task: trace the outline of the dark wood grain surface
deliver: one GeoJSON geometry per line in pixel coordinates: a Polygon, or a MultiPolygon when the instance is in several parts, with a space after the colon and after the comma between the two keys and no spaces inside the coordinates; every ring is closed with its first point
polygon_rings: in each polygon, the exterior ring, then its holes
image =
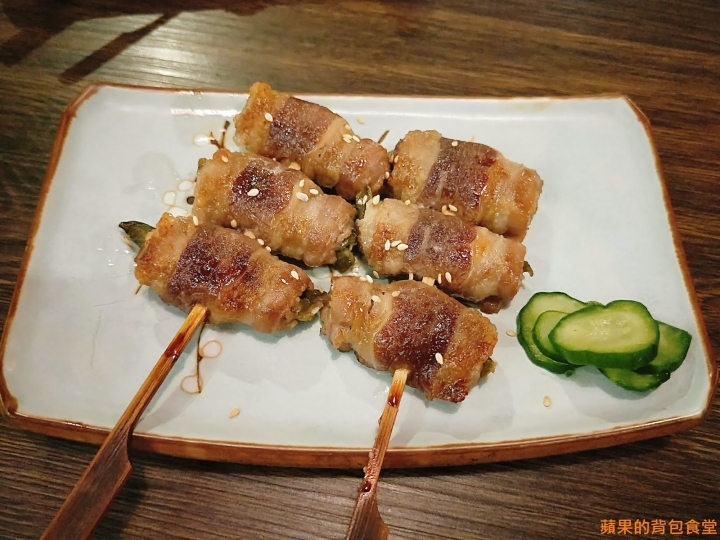
{"type": "MultiPolygon", "coordinates": [[[[558,95],[617,92],[628,94],[650,118],[686,254],[713,347],[720,351],[720,3],[711,1],[536,1],[473,2],[468,0],[375,2],[179,0],[164,2],[66,0],[48,2],[11,0],[0,4],[0,322],[4,324],[60,115],[65,105],[89,82],[103,81],[160,86],[245,90],[257,79],[287,91],[491,96],[558,95]]],[[[720,409],[717,396],[712,412],[700,427],[669,437],[596,451],[517,462],[456,468],[383,471],[378,506],[394,538],[598,538],[602,520],[717,520],[720,536],[720,409]]],[[[362,471],[327,471],[240,466],[136,454],[134,472],[96,531],[95,538],[343,538],[351,515],[362,471]]],[[[0,538],[38,538],[95,453],[94,447],[23,432],[0,423],[0,538]]]]}

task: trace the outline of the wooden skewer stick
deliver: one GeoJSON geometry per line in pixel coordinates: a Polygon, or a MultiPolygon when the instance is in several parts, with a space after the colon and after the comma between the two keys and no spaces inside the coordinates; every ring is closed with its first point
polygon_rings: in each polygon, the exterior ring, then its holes
{"type": "Polygon", "coordinates": [[[394,373],[387,400],[379,424],[378,430],[374,444],[369,456],[369,460],[359,492],[356,504],[345,540],[384,540],[388,538],[389,530],[380,515],[377,505],[377,486],[382,465],[404,390],[408,374],[408,369],[397,369],[394,373]]]}
{"type": "Polygon", "coordinates": [[[196,304],[119,420],[72,491],[43,534],[42,539],[53,540],[80,540],[88,538],[111,502],[131,473],[132,467],[128,457],[130,437],[135,425],[197,329],[205,319],[208,308],[196,304]]]}

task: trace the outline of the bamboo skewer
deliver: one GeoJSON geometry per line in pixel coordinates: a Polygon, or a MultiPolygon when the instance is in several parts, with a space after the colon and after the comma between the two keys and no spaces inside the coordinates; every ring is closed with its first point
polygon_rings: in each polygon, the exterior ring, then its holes
{"type": "Polygon", "coordinates": [[[45,540],[79,540],[88,538],[111,502],[131,473],[132,467],[129,458],[129,446],[131,434],[137,422],[197,329],[206,318],[207,308],[196,304],[132,400],[82,476],[50,523],[41,538],[45,540]]]}
{"type": "Polygon", "coordinates": [[[377,505],[377,489],[380,472],[393,428],[409,372],[405,369],[397,369],[394,373],[387,400],[379,422],[378,430],[374,444],[369,456],[369,460],[359,492],[356,504],[345,540],[383,540],[387,539],[389,532],[379,513],[377,505]]]}

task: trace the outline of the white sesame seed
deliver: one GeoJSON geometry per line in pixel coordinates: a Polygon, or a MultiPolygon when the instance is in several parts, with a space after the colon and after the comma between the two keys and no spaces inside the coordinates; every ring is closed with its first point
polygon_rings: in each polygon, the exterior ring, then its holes
{"type": "Polygon", "coordinates": [[[380,278],[380,277],[377,271],[373,270],[373,276],[378,279],[380,278]]]}
{"type": "Polygon", "coordinates": [[[255,235],[252,231],[246,230],[243,234],[248,237],[252,239],[255,239],[255,235]]]}
{"type": "Polygon", "coordinates": [[[224,163],[228,163],[229,161],[228,157],[224,155],[223,156],[222,154],[221,159],[224,163]]]}
{"type": "Polygon", "coordinates": [[[264,246],[265,244],[264,240],[263,240],[260,238],[258,238],[257,241],[261,246],[264,246]]]}
{"type": "Polygon", "coordinates": [[[365,279],[368,283],[373,283],[373,280],[371,276],[366,274],[365,279]]]}
{"type": "Polygon", "coordinates": [[[399,157],[398,155],[395,155],[393,159],[393,163],[397,164],[399,157]]]}
{"type": "Polygon", "coordinates": [[[264,115],[265,119],[269,122],[273,122],[273,118],[271,114],[268,112],[267,111],[264,115]]]}
{"type": "Polygon", "coordinates": [[[297,163],[295,162],[291,162],[288,166],[289,169],[297,170],[301,170],[301,166],[297,163]]]}
{"type": "Polygon", "coordinates": [[[313,195],[318,195],[319,193],[318,189],[312,188],[308,191],[313,195]]]}
{"type": "Polygon", "coordinates": [[[351,130],[351,128],[349,124],[345,124],[344,128],[347,130],[351,130]]]}
{"type": "Polygon", "coordinates": [[[301,189],[304,185],[305,184],[305,180],[303,179],[301,179],[298,185],[301,189]]]}
{"type": "Polygon", "coordinates": [[[406,244],[402,243],[397,246],[397,248],[400,252],[401,251],[407,250],[409,246],[406,244]]]}
{"type": "Polygon", "coordinates": [[[233,220],[231,220],[230,224],[233,229],[237,228],[237,222],[234,218],[233,220]]]}
{"type": "Polygon", "coordinates": [[[443,205],[441,209],[442,214],[447,212],[447,205],[443,205]]]}
{"type": "Polygon", "coordinates": [[[453,212],[457,212],[457,207],[451,204],[449,204],[448,207],[449,210],[453,212]]]}
{"type": "Polygon", "coordinates": [[[442,365],[444,361],[443,356],[441,353],[437,352],[435,355],[435,358],[438,363],[442,365]]]}
{"type": "Polygon", "coordinates": [[[408,280],[414,280],[414,275],[413,273],[409,273],[408,278],[408,280]]]}
{"type": "Polygon", "coordinates": [[[360,124],[365,124],[365,120],[362,118],[357,118],[357,122],[360,124]]]}
{"type": "Polygon", "coordinates": [[[240,410],[237,408],[233,408],[229,413],[229,418],[233,418],[238,416],[240,414],[240,410]]]}
{"type": "Polygon", "coordinates": [[[437,282],[440,284],[442,284],[442,275],[443,274],[439,273],[437,278],[437,282]]]}
{"type": "Polygon", "coordinates": [[[386,240],[384,247],[385,251],[389,251],[391,247],[391,243],[390,240],[386,240]]]}
{"type": "Polygon", "coordinates": [[[269,252],[271,252],[271,248],[269,246],[265,246],[265,249],[269,252]]]}
{"type": "Polygon", "coordinates": [[[368,196],[366,195],[362,197],[361,204],[367,204],[368,200],[368,196]]]}
{"type": "Polygon", "coordinates": [[[391,294],[392,297],[396,297],[400,295],[400,291],[396,291],[398,290],[394,291],[391,294]]]}
{"type": "Polygon", "coordinates": [[[422,280],[422,282],[430,286],[433,286],[434,284],[434,279],[429,277],[423,277],[422,280]]]}
{"type": "Polygon", "coordinates": [[[399,245],[402,242],[399,240],[395,240],[391,242],[391,247],[395,247],[399,245]]]}
{"type": "Polygon", "coordinates": [[[387,170],[385,173],[385,177],[387,180],[390,176],[390,174],[387,170]]]}
{"type": "Polygon", "coordinates": [[[360,142],[360,138],[356,135],[353,135],[352,138],[355,142],[360,142]]]}
{"type": "Polygon", "coordinates": [[[359,308],[359,310],[362,314],[364,312],[363,308],[361,308],[363,307],[359,308]]]}
{"type": "Polygon", "coordinates": [[[302,192],[299,192],[295,194],[297,198],[302,201],[308,201],[308,195],[302,192]]]}
{"type": "Polygon", "coordinates": [[[451,272],[446,272],[445,275],[445,277],[448,283],[452,283],[452,277],[450,273],[451,272]]]}
{"type": "Polygon", "coordinates": [[[350,143],[352,140],[352,136],[349,134],[345,134],[342,136],[343,140],[347,143],[350,143]]]}
{"type": "Polygon", "coordinates": [[[375,205],[379,204],[380,200],[380,198],[379,194],[377,195],[375,195],[372,199],[372,203],[375,205]]]}
{"type": "Polygon", "coordinates": [[[411,201],[409,200],[405,200],[404,204],[406,205],[410,205],[411,203],[411,201]]]}
{"type": "Polygon", "coordinates": [[[551,400],[549,396],[545,396],[543,399],[543,404],[546,408],[551,406],[551,400]]]}
{"type": "Polygon", "coordinates": [[[509,337],[516,337],[516,332],[512,330],[507,330],[506,333],[509,337]]]}
{"type": "Polygon", "coordinates": [[[254,197],[258,195],[259,195],[259,189],[257,188],[251,188],[247,193],[248,196],[250,197],[254,197]]]}
{"type": "Polygon", "coordinates": [[[291,272],[291,275],[294,279],[299,280],[299,275],[297,271],[293,269],[291,272]]]}
{"type": "Polygon", "coordinates": [[[376,303],[379,303],[381,298],[376,295],[372,295],[371,300],[376,303]]]}
{"type": "Polygon", "coordinates": [[[456,147],[458,146],[458,141],[454,140],[456,141],[452,141],[451,146],[456,147]]]}
{"type": "Polygon", "coordinates": [[[471,135],[470,142],[475,142],[475,136],[473,135],[472,137],[471,135]]]}

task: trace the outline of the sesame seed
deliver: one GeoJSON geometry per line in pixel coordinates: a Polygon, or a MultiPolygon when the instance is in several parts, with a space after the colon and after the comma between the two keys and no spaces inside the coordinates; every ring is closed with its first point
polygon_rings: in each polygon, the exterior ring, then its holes
{"type": "Polygon", "coordinates": [[[396,297],[400,295],[400,291],[393,291],[391,294],[392,297],[396,297]]]}
{"type": "Polygon", "coordinates": [[[359,273],[355,272],[351,272],[353,273],[348,274],[349,276],[354,277],[360,277],[359,273]]]}
{"type": "Polygon", "coordinates": [[[291,275],[294,279],[299,280],[299,275],[297,271],[296,270],[292,270],[291,273],[291,275]]]}
{"type": "Polygon", "coordinates": [[[507,330],[506,333],[509,337],[516,337],[517,335],[515,331],[511,330],[507,330]]]}
{"type": "Polygon", "coordinates": [[[443,205],[441,209],[442,214],[447,212],[447,205],[443,205]]]}
{"type": "Polygon", "coordinates": [[[373,276],[378,279],[380,278],[380,277],[377,271],[373,270],[373,276]]]}
{"type": "Polygon", "coordinates": [[[438,363],[442,365],[444,361],[443,356],[440,352],[438,352],[435,354],[435,358],[438,363]]]}
{"type": "Polygon", "coordinates": [[[365,124],[365,120],[362,118],[357,118],[357,122],[360,124],[365,124]]]}
{"type": "Polygon", "coordinates": [[[192,219],[195,226],[197,226],[199,225],[199,221],[197,216],[193,215],[192,219]]]}
{"type": "Polygon", "coordinates": [[[271,114],[268,112],[267,111],[264,115],[265,119],[269,122],[273,122],[273,118],[271,114]]]}
{"type": "Polygon", "coordinates": [[[228,163],[229,161],[228,157],[224,155],[223,156],[222,154],[221,159],[224,163],[228,163]]]}
{"type": "Polygon", "coordinates": [[[445,277],[448,283],[452,283],[452,277],[450,273],[451,272],[446,272],[445,275],[445,277]]]}
{"type": "Polygon", "coordinates": [[[295,194],[297,198],[302,201],[308,201],[308,197],[307,194],[300,192],[299,192],[295,194]]]}
{"type": "Polygon", "coordinates": [[[408,280],[414,280],[414,275],[413,273],[409,273],[408,278],[408,280]]]}
{"type": "Polygon", "coordinates": [[[351,130],[351,128],[349,124],[345,124],[344,128],[347,130],[351,130]]]}
{"type": "Polygon", "coordinates": [[[265,246],[265,249],[269,252],[271,252],[271,248],[269,246],[265,246]]]}
{"type": "Polygon", "coordinates": [[[347,143],[350,143],[352,140],[352,136],[349,134],[345,134],[342,136],[343,140],[347,143]]]}
{"type": "Polygon", "coordinates": [[[371,276],[366,274],[365,279],[368,283],[373,283],[373,280],[371,276]]]}
{"type": "Polygon", "coordinates": [[[371,300],[376,303],[379,303],[381,298],[376,295],[372,295],[371,300]]]}
{"type": "Polygon", "coordinates": [[[240,414],[240,410],[237,408],[233,408],[229,413],[229,418],[233,418],[238,416],[240,414]]]}
{"type": "Polygon", "coordinates": [[[255,239],[255,235],[252,231],[246,230],[243,234],[248,237],[252,239],[255,239]]]}
{"type": "Polygon", "coordinates": [[[475,142],[475,136],[473,135],[472,137],[471,135],[470,142],[475,142]]]}
{"type": "Polygon", "coordinates": [[[453,212],[457,212],[458,211],[457,207],[451,204],[449,204],[448,207],[449,210],[453,212]]]}
{"type": "Polygon", "coordinates": [[[248,196],[250,197],[254,197],[258,195],[259,195],[259,189],[257,188],[251,188],[247,193],[248,196]]]}
{"type": "Polygon", "coordinates": [[[549,396],[545,396],[543,399],[543,404],[546,408],[551,406],[551,400],[549,396]]]}
{"type": "Polygon", "coordinates": [[[237,222],[234,218],[233,220],[231,220],[230,224],[233,229],[237,228],[237,222]]]}
{"type": "Polygon", "coordinates": [[[434,279],[429,277],[423,277],[422,280],[422,282],[430,286],[433,286],[434,284],[434,279]]]}
{"type": "Polygon", "coordinates": [[[405,200],[404,204],[406,205],[410,205],[411,203],[411,201],[409,200],[405,200]]]}
{"type": "Polygon", "coordinates": [[[361,204],[366,204],[368,201],[368,196],[366,195],[362,197],[361,204]]]}
{"type": "Polygon", "coordinates": [[[258,238],[257,241],[261,246],[264,246],[265,244],[264,240],[263,240],[260,238],[258,238]]]}
{"type": "Polygon", "coordinates": [[[356,135],[353,135],[352,138],[355,142],[360,142],[360,138],[356,135]]]}
{"type": "Polygon", "coordinates": [[[301,179],[298,185],[301,189],[304,185],[305,184],[305,180],[303,179],[301,179]]]}
{"type": "Polygon", "coordinates": [[[391,242],[391,247],[395,247],[399,245],[402,242],[399,240],[395,240],[391,242]]]}
{"type": "Polygon", "coordinates": [[[386,240],[384,247],[385,251],[389,251],[391,246],[391,244],[390,240],[386,240]]]}
{"type": "Polygon", "coordinates": [[[453,147],[457,147],[458,145],[458,141],[454,140],[456,141],[452,141],[451,146],[453,147]]]}
{"type": "Polygon", "coordinates": [[[387,170],[385,173],[385,177],[387,180],[390,176],[390,174],[387,170]]]}
{"type": "Polygon", "coordinates": [[[289,169],[297,170],[301,170],[301,166],[297,163],[295,162],[291,162],[288,166],[289,169]]]}
{"type": "Polygon", "coordinates": [[[364,311],[362,307],[358,309],[362,314],[363,312],[364,311]]]}
{"type": "Polygon", "coordinates": [[[401,243],[397,246],[397,248],[399,251],[403,251],[407,250],[409,246],[407,244],[401,243]]]}
{"type": "Polygon", "coordinates": [[[313,188],[309,190],[310,193],[314,195],[318,195],[319,193],[319,191],[317,189],[313,188]]]}
{"type": "Polygon", "coordinates": [[[395,155],[393,159],[393,163],[397,164],[399,156],[397,155],[395,155]]]}
{"type": "Polygon", "coordinates": [[[437,278],[437,282],[440,284],[442,284],[442,275],[443,274],[439,273],[437,278]]]}
{"type": "Polygon", "coordinates": [[[380,198],[379,194],[377,195],[375,195],[372,199],[372,203],[375,205],[379,204],[380,200],[380,198]]]}

